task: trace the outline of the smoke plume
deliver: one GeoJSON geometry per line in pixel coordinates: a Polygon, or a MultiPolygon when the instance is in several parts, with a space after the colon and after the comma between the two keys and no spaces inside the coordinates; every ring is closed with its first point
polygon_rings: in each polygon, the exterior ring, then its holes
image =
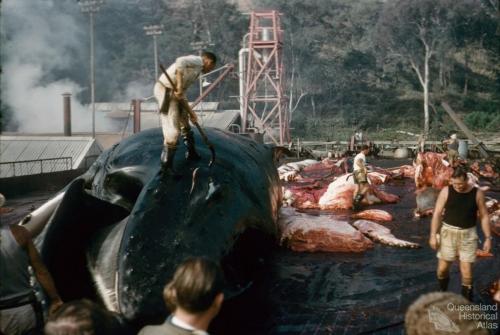
{"type": "MultiPolygon", "coordinates": [[[[59,133],[63,131],[62,110],[62,93],[72,93],[72,127],[74,131],[90,131],[92,115],[88,107],[83,105],[77,99],[77,95],[84,89],[74,81],[69,79],[60,79],[68,76],[74,68],[88,63],[88,27],[77,3],[73,1],[39,0],[3,0],[2,5],[2,64],[3,72],[1,80],[2,103],[10,107],[19,132],[30,133],[59,133]]],[[[13,130],[11,126],[7,125],[7,130],[13,130]]]]}

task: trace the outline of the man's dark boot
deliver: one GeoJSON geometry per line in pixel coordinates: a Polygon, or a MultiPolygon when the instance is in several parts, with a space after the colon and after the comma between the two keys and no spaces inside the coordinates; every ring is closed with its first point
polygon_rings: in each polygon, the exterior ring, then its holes
{"type": "Polygon", "coordinates": [[[193,133],[190,129],[184,136],[183,141],[187,148],[186,159],[186,160],[195,161],[200,159],[201,158],[197,152],[196,152],[193,133]]]}
{"type": "Polygon", "coordinates": [[[357,194],[353,199],[353,205],[352,209],[355,210],[361,209],[360,208],[361,200],[363,199],[363,195],[361,194],[357,194]]]}
{"type": "Polygon", "coordinates": [[[439,290],[440,292],[444,292],[447,291],[449,282],[449,277],[445,277],[447,278],[438,278],[439,286],[439,290]]]}
{"type": "Polygon", "coordinates": [[[163,150],[161,155],[162,173],[169,173],[174,174],[173,165],[174,156],[176,151],[176,147],[171,147],[165,146],[164,145],[163,150]]]}
{"type": "Polygon", "coordinates": [[[469,300],[471,303],[472,301],[472,294],[473,290],[472,285],[462,285],[462,287],[461,292],[462,296],[469,300]]]}

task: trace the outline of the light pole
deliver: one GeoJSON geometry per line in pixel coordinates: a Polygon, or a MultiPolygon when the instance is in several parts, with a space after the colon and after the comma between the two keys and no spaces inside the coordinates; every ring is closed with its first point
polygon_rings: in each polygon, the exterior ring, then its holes
{"type": "Polygon", "coordinates": [[[92,112],[92,137],[95,138],[95,71],[94,38],[94,14],[100,10],[100,6],[104,3],[104,0],[84,0],[78,2],[81,7],[82,13],[89,13],[90,42],[90,84],[92,112]]]}
{"type": "Polygon", "coordinates": [[[162,34],[164,32],[162,31],[164,26],[162,24],[160,25],[156,25],[142,26],[145,31],[147,36],[152,36],[153,38],[154,50],[154,55],[155,75],[155,80],[158,79],[158,62],[157,41],[157,36],[162,34]]]}

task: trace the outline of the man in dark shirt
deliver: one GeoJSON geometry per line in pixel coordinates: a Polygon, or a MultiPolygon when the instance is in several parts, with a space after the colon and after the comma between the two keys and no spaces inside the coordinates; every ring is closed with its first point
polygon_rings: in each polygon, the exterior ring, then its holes
{"type": "Polygon", "coordinates": [[[438,259],[437,275],[441,291],[446,291],[449,280],[449,268],[458,255],[460,262],[460,269],[462,280],[462,295],[470,300],[472,296],[472,266],[475,260],[478,243],[478,238],[476,230],[477,213],[478,211],[485,239],[483,247],[484,252],[491,252],[492,240],[484,193],[468,181],[467,173],[463,167],[457,167],[454,171],[451,178],[451,186],[444,187],[441,191],[436,202],[431,225],[431,233],[429,241],[431,248],[438,251],[437,255],[438,259]]]}
{"type": "Polygon", "coordinates": [[[50,300],[49,315],[55,311],[63,304],[55,286],[52,277],[43,263],[27,229],[22,226],[14,225],[0,224],[0,334],[24,334],[38,326],[42,320],[37,320],[35,308],[37,302],[30,283],[30,276],[28,270],[28,266],[32,267],[36,278],[50,300]]]}

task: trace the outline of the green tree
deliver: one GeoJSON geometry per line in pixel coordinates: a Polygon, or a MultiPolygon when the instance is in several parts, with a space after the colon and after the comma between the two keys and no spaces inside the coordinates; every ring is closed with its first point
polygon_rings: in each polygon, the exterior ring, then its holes
{"type": "Polygon", "coordinates": [[[400,57],[406,61],[416,74],[423,91],[424,106],[424,137],[429,134],[429,88],[431,79],[430,68],[430,60],[437,52],[442,52],[449,39],[449,32],[451,28],[451,20],[456,2],[451,0],[425,0],[419,1],[405,0],[386,2],[376,27],[376,37],[384,57],[400,57]]]}

